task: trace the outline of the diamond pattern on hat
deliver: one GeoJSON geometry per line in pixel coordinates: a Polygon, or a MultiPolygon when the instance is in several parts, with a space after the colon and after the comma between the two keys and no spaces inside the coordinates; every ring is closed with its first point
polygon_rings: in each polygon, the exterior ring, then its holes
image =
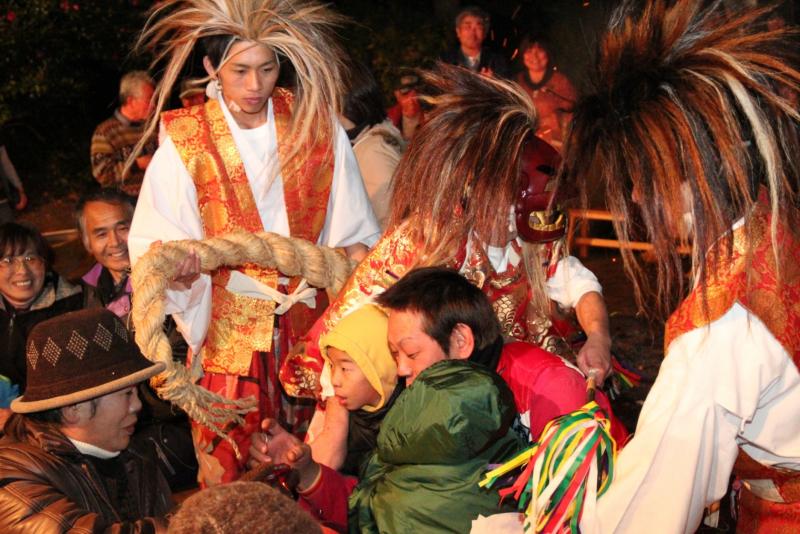
{"type": "Polygon", "coordinates": [[[67,344],[66,349],[73,354],[80,360],[82,360],[86,354],[86,350],[89,343],[81,334],[74,330],[73,331],[67,344]]]}
{"type": "Polygon", "coordinates": [[[115,321],[115,332],[124,342],[128,343],[128,334],[127,330],[124,326],[120,321],[115,321]]]}
{"type": "Polygon", "coordinates": [[[37,350],[36,345],[33,341],[29,343],[26,355],[32,369],[35,371],[39,356],[38,348],[37,350]]]}
{"type": "Polygon", "coordinates": [[[55,367],[61,354],[62,350],[52,338],[48,337],[48,339],[42,351],[42,356],[55,367]]]}
{"type": "Polygon", "coordinates": [[[101,347],[108,351],[110,350],[111,346],[113,340],[111,332],[105,327],[102,324],[98,324],[96,332],[93,341],[101,347]]]}

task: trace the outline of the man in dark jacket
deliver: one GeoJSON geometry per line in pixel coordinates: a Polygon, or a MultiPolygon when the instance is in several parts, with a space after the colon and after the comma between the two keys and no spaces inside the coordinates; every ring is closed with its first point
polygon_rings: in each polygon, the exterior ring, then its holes
{"type": "Polygon", "coordinates": [[[464,67],[472,71],[488,76],[504,78],[509,76],[508,65],[505,57],[488,46],[483,45],[490,26],[490,18],[487,12],[472,5],[461,10],[455,18],[455,31],[459,44],[440,56],[443,62],[464,67]]]}
{"type": "Polygon", "coordinates": [[[79,529],[89,532],[142,533],[160,532],[165,528],[164,516],[172,506],[168,485],[149,458],[128,447],[141,406],[135,385],[164,370],[163,363],[152,364],[143,357],[120,320],[108,310],[99,308],[69,313],[40,323],[31,331],[27,346],[27,387],[24,395],[11,403],[13,414],[5,426],[5,435],[0,445],[0,532],[63,532],[79,529]]]}

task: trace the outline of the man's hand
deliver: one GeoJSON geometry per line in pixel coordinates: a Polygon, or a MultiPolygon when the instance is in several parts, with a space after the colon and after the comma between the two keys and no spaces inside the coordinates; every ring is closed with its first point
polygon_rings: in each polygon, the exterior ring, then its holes
{"type": "Polygon", "coordinates": [[[611,343],[609,332],[608,315],[602,295],[594,290],[582,295],[575,308],[578,321],[587,335],[587,340],[577,355],[577,364],[581,371],[588,376],[591,371],[595,371],[596,382],[599,387],[611,372],[611,355],[610,351],[611,343]]]}
{"type": "Polygon", "coordinates": [[[15,210],[20,211],[26,207],[28,203],[28,198],[24,190],[20,189],[18,191],[19,198],[18,202],[14,205],[15,210]]]}
{"type": "Polygon", "coordinates": [[[577,363],[582,372],[588,376],[594,371],[597,385],[601,385],[604,381],[611,373],[611,366],[610,339],[599,334],[593,334],[588,336],[587,340],[577,355],[577,363]]]}
{"type": "MultiPolygon", "coordinates": [[[[186,258],[178,264],[175,274],[171,280],[180,284],[186,289],[189,289],[194,282],[198,279],[201,273],[201,264],[199,256],[195,250],[192,250],[186,258]]],[[[150,244],[150,249],[156,249],[162,246],[162,242],[158,240],[150,244]]]]}
{"type": "Polygon", "coordinates": [[[480,71],[480,75],[490,78],[496,78],[492,69],[488,67],[483,67],[480,71]]]}
{"type": "Polygon", "coordinates": [[[362,243],[357,243],[352,245],[346,246],[344,248],[346,253],[348,257],[358,262],[362,261],[367,255],[369,251],[368,247],[362,243]]]}
{"type": "Polygon", "coordinates": [[[263,433],[255,433],[251,436],[250,457],[248,465],[251,469],[256,467],[260,464],[286,464],[297,470],[300,476],[299,486],[300,490],[308,489],[314,482],[319,474],[320,466],[313,460],[310,446],[304,443],[281,427],[276,420],[267,418],[261,422],[263,433]]]}
{"type": "Polygon", "coordinates": [[[145,155],[137,157],[135,161],[137,166],[140,170],[146,170],[152,158],[152,155],[145,155]]]}

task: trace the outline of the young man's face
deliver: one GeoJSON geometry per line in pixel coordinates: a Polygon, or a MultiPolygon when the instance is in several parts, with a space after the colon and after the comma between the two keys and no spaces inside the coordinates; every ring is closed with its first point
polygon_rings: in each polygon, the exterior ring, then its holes
{"type": "Polygon", "coordinates": [[[463,49],[470,50],[476,50],[480,49],[485,38],[486,31],[484,23],[480,18],[470,15],[464,16],[456,29],[456,33],[459,41],[463,49]]]}
{"type": "Polygon", "coordinates": [[[438,343],[423,331],[423,316],[415,311],[402,311],[390,310],[388,317],[388,340],[390,350],[397,364],[397,372],[399,376],[405,377],[407,386],[411,386],[419,373],[436,363],[449,358],[438,343]]]}
{"type": "Polygon", "coordinates": [[[70,437],[90,444],[110,452],[118,452],[127,448],[134,430],[138,414],[142,407],[135,385],[122,390],[99,397],[96,401],[96,409],[94,415],[91,414],[92,409],[90,400],[76,405],[77,415],[77,421],[74,426],[75,432],[70,432],[70,437]]]}
{"type": "MultiPolygon", "coordinates": [[[[222,87],[222,95],[232,114],[239,125],[246,128],[258,126],[266,120],[265,110],[278,78],[279,68],[275,53],[264,45],[245,41],[238,41],[233,44],[228,55],[229,58],[217,74],[222,87]]],[[[210,75],[215,76],[213,67],[206,56],[203,63],[210,75]]]]}
{"type": "Polygon", "coordinates": [[[127,206],[117,203],[95,201],[85,203],[83,214],[83,238],[86,249],[94,256],[95,260],[105,267],[111,274],[115,282],[119,282],[127,273],[130,263],[127,242],[132,216],[132,210],[127,206]]]}
{"type": "Polygon", "coordinates": [[[360,368],[345,351],[328,346],[327,352],[331,365],[331,379],[337,401],[349,411],[357,410],[367,406],[375,406],[380,400],[380,394],[373,388],[360,368]]]}

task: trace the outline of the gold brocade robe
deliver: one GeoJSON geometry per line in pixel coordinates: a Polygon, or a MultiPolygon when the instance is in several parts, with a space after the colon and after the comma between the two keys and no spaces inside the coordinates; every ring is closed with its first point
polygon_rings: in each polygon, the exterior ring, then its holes
{"type": "MultiPolygon", "coordinates": [[[[163,113],[162,121],[196,187],[199,209],[206,237],[216,237],[236,231],[260,232],[263,228],[242,160],[219,102],[213,99],[204,104],[163,113]]],[[[268,351],[272,350],[275,302],[233,294],[225,289],[232,269],[221,268],[212,273],[212,310],[210,323],[203,347],[203,369],[208,372],[245,376],[249,373],[253,351],[268,351]]],[[[304,154],[303,165],[288,168],[284,160],[290,149],[292,141],[289,134],[293,95],[285,89],[276,88],[272,96],[278,143],[278,155],[291,236],[316,242],[323,228],[331,186],[334,160],[330,143],[321,143],[309,148],[304,154]]],[[[244,263],[235,269],[273,288],[278,286],[278,271],[244,263]]],[[[293,290],[298,281],[290,282],[289,291],[293,290]]]]}

